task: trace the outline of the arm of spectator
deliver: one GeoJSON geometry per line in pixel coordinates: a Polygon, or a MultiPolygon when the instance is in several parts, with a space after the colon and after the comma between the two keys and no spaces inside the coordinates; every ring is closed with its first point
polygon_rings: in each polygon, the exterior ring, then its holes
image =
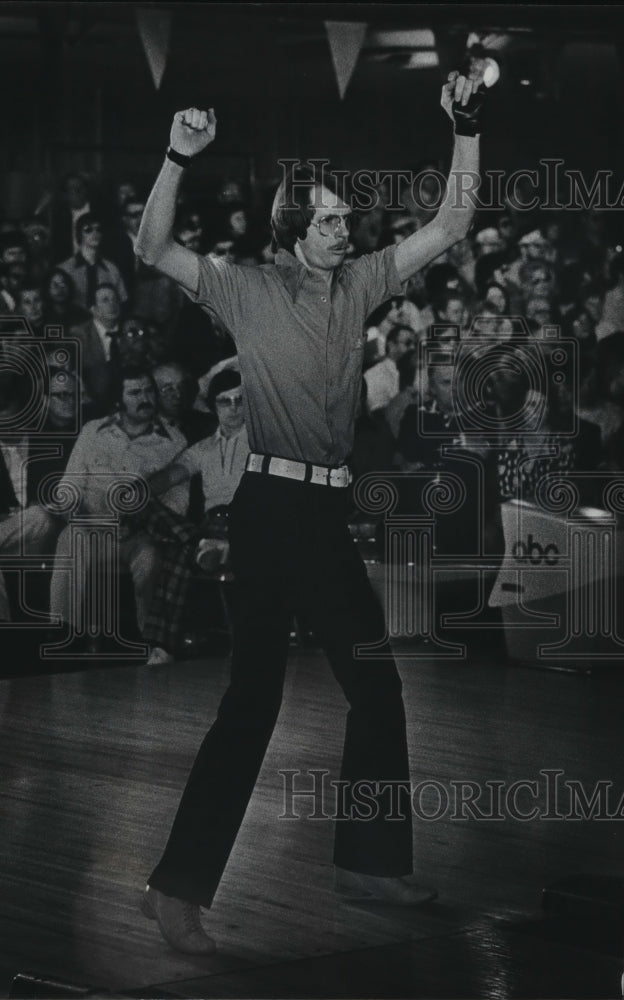
{"type": "Polygon", "coordinates": [[[169,465],[147,477],[147,483],[152,495],[159,496],[166,493],[171,489],[183,482],[190,477],[191,473],[185,464],[178,457],[172,461],[169,465]]]}
{"type": "Polygon", "coordinates": [[[54,510],[56,514],[68,521],[71,515],[88,509],[85,500],[88,487],[88,459],[93,447],[93,442],[90,425],[88,423],[78,436],[73,446],[64,471],[56,486],[55,493],[62,500],[76,491],[79,498],[79,504],[77,510],[58,511],[54,510]]]}
{"type": "MultiPolygon", "coordinates": [[[[475,212],[475,202],[474,193],[478,185],[479,171],[479,135],[456,134],[453,156],[444,200],[437,214],[431,222],[399,244],[396,253],[396,265],[401,281],[405,281],[468,234],[475,212]]],[[[454,122],[453,101],[457,102],[461,108],[465,108],[472,95],[476,93],[482,81],[478,78],[472,79],[452,73],[442,90],[441,105],[454,122]]]]}
{"type": "MultiPolygon", "coordinates": [[[[198,255],[175,242],[173,231],[177,200],[184,168],[167,157],[149,197],[143,214],[134,253],[145,263],[155,267],[172,278],[190,292],[197,293],[199,277],[198,255]]],[[[192,108],[175,114],[170,134],[170,147],[177,154],[192,157],[207,147],[214,139],[216,130],[216,119],[213,109],[207,112],[192,108]]]]}

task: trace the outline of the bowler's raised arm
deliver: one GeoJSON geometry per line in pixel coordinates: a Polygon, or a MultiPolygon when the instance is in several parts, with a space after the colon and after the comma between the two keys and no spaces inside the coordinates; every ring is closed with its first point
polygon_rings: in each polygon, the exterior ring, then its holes
{"type": "Polygon", "coordinates": [[[184,169],[190,162],[192,158],[206,148],[214,139],[216,131],[216,117],[213,109],[206,111],[191,108],[175,113],[170,134],[170,143],[163,166],[151,192],[144,211],[136,243],[135,252],[142,261],[149,265],[153,265],[192,292],[197,292],[199,274],[197,254],[175,243],[173,234],[177,197],[184,169]]]}
{"type": "Polygon", "coordinates": [[[469,79],[453,71],[442,89],[441,104],[455,125],[455,143],[445,198],[435,218],[420,230],[399,244],[396,253],[396,264],[401,280],[406,280],[468,234],[474,215],[474,193],[476,189],[479,167],[479,145],[480,113],[483,101],[481,79],[469,79]]]}

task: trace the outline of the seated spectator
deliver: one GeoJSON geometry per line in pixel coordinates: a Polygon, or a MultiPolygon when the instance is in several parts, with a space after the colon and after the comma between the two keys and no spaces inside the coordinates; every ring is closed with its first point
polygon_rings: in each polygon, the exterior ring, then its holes
{"type": "Polygon", "coordinates": [[[118,268],[113,262],[103,257],[101,250],[103,231],[101,221],[90,212],[78,217],[76,224],[78,251],[59,265],[72,279],[75,287],[75,303],[85,309],[89,309],[94,305],[96,289],[103,284],[113,285],[122,304],[127,301],[127,292],[118,268]]]}
{"type": "Polygon", "coordinates": [[[509,296],[507,290],[501,285],[495,282],[491,282],[486,286],[484,300],[487,304],[492,306],[502,315],[507,315],[510,313],[509,296]]]}
{"type": "MultiPolygon", "coordinates": [[[[107,497],[115,478],[127,472],[146,477],[165,466],[185,448],[186,442],[182,434],[174,428],[168,428],[158,418],[156,412],[156,389],[150,372],[137,368],[128,368],[120,372],[116,394],[117,408],[113,415],[91,421],[84,426],[71,453],[66,470],[70,490],[78,488],[81,498],[81,513],[92,516],[95,531],[100,517],[106,522],[112,517],[107,497]]],[[[159,548],[140,526],[135,529],[131,522],[122,522],[119,532],[118,560],[120,568],[129,570],[133,582],[139,631],[144,629],[160,564],[159,548]]],[[[51,586],[51,613],[65,622],[76,625],[78,610],[72,603],[71,573],[55,565],[51,586]]],[[[188,489],[178,487],[164,495],[163,500],[176,514],[185,515],[188,505],[188,489]]],[[[72,530],[70,525],[61,532],[57,547],[57,556],[67,557],[71,555],[72,530]]],[[[98,570],[89,563],[90,551],[84,550],[84,563],[87,574],[98,570]]],[[[99,623],[90,623],[95,630],[99,623]]]]}
{"type": "Polygon", "coordinates": [[[119,342],[121,305],[116,288],[109,284],[102,284],[96,289],[90,319],[70,329],[70,336],[78,339],[81,348],[80,359],[82,379],[87,393],[96,414],[103,415],[109,411],[112,404],[114,369],[120,364],[119,342]]]}
{"type": "Polygon", "coordinates": [[[40,288],[36,285],[26,281],[19,291],[17,298],[16,309],[16,313],[23,316],[27,321],[30,328],[36,336],[43,336],[44,330],[43,296],[40,288]]]}
{"type": "Polygon", "coordinates": [[[503,245],[503,250],[508,250],[515,242],[517,234],[515,223],[512,214],[508,212],[503,212],[498,216],[497,223],[497,229],[503,245]]]}
{"type": "Polygon", "coordinates": [[[530,262],[546,263],[549,259],[552,249],[539,228],[532,228],[522,234],[518,240],[519,257],[510,265],[510,277],[516,284],[522,284],[521,277],[521,269],[530,262]]]}
{"type": "Polygon", "coordinates": [[[78,252],[79,244],[76,223],[85,214],[98,210],[90,186],[83,174],[73,173],[62,179],[59,192],[50,202],[51,251],[53,260],[63,260],[78,252]]]}
{"type": "Polygon", "coordinates": [[[36,282],[34,283],[42,288],[52,265],[52,261],[50,245],[51,237],[50,229],[42,218],[33,218],[22,223],[22,231],[26,237],[28,248],[30,280],[36,282]]]}
{"type": "MultiPolygon", "coordinates": [[[[397,446],[403,471],[438,473],[445,471],[458,476],[465,486],[465,499],[458,509],[436,517],[435,539],[436,551],[451,554],[479,554],[482,543],[486,551],[496,551],[500,538],[500,525],[497,504],[492,498],[493,460],[488,443],[476,435],[466,438],[461,431],[462,423],[458,400],[454,351],[449,349],[448,354],[429,366],[428,375],[430,402],[427,407],[414,405],[407,408],[400,426],[397,446]]],[[[406,478],[400,491],[401,512],[413,513],[422,511],[423,478],[406,478]]]]}
{"type": "Polygon", "coordinates": [[[369,367],[383,359],[386,353],[386,340],[388,332],[397,324],[409,327],[417,334],[422,334],[426,331],[427,325],[420,310],[407,298],[394,298],[384,303],[373,312],[368,319],[366,325],[365,367],[369,367]]]}
{"type": "Polygon", "coordinates": [[[537,332],[546,325],[552,325],[554,321],[553,311],[550,299],[536,295],[527,297],[525,315],[531,329],[535,332],[537,332]]]}
{"type": "Polygon", "coordinates": [[[491,304],[486,302],[481,302],[476,305],[472,322],[469,332],[469,336],[482,338],[486,337],[495,340],[500,340],[501,324],[501,316],[497,309],[491,304]]]}
{"type": "Polygon", "coordinates": [[[54,268],[47,278],[43,288],[43,319],[44,325],[61,326],[68,335],[71,328],[89,321],[89,312],[76,305],[74,300],[75,294],[73,282],[67,273],[59,268],[54,268]]]}
{"type": "Polygon", "coordinates": [[[155,323],[146,321],[132,314],[124,319],[116,344],[119,359],[119,363],[122,367],[135,366],[147,367],[152,369],[171,356],[172,346],[170,337],[155,323]]]}
{"type": "Polygon", "coordinates": [[[121,207],[120,223],[110,240],[110,257],[117,264],[130,299],[133,299],[136,277],[142,264],[133,252],[140,224],[145,207],[145,202],[134,193],[127,198],[121,207]]]}
{"type": "Polygon", "coordinates": [[[397,360],[414,347],[415,339],[413,330],[407,326],[398,324],[391,328],[386,337],[386,358],[366,370],[364,376],[367,388],[367,405],[370,412],[386,407],[393,397],[399,393],[399,376],[397,366],[397,360]]]}
{"type": "Polygon", "coordinates": [[[193,406],[198,390],[198,382],[184,366],[174,361],[165,361],[154,368],[152,372],[158,390],[158,409],[161,416],[168,424],[177,428],[182,432],[188,444],[191,445],[213,433],[215,429],[214,421],[209,415],[196,410],[193,406]]]}
{"type": "Polygon", "coordinates": [[[504,250],[504,242],[497,228],[491,227],[486,227],[477,232],[474,238],[475,255],[477,260],[489,254],[498,253],[504,250]]]}
{"type": "Polygon", "coordinates": [[[503,311],[515,315],[522,315],[524,303],[522,291],[519,285],[513,281],[511,275],[509,254],[505,251],[501,251],[483,256],[477,262],[475,269],[475,286],[479,300],[485,299],[487,288],[493,281],[504,289],[508,297],[508,307],[503,311]]]}
{"type": "Polygon", "coordinates": [[[440,300],[445,293],[450,292],[459,293],[467,301],[469,290],[456,268],[447,263],[434,263],[426,270],[425,284],[428,301],[432,303],[440,300]]]}
{"type": "Polygon", "coordinates": [[[476,263],[472,243],[469,237],[466,237],[448,250],[446,255],[449,264],[456,269],[463,283],[469,288],[474,286],[476,263]]]}
{"type": "Polygon", "coordinates": [[[9,230],[0,234],[0,265],[6,266],[7,290],[15,303],[20,290],[29,276],[29,266],[28,243],[24,234],[17,230],[9,230]]]}
{"type": "Polygon", "coordinates": [[[157,496],[200,474],[204,499],[204,514],[202,524],[196,526],[167,514],[159,504],[150,504],[151,508],[139,516],[163,548],[163,566],[144,634],[152,649],[148,664],[171,662],[178,648],[182,617],[200,538],[206,540],[202,547],[202,565],[213,572],[223,562],[228,548],[223,543],[227,525],[227,509],[233,498],[244,471],[249,449],[243,411],[243,394],[240,373],[231,369],[225,369],[214,376],[208,392],[208,403],[218,419],[218,428],[212,436],[199,441],[181,453],[164,469],[149,478],[152,495],[157,496]]]}
{"type": "Polygon", "coordinates": [[[174,239],[181,245],[197,253],[205,253],[203,228],[199,215],[185,210],[176,217],[173,230],[174,239]]]}
{"type": "Polygon", "coordinates": [[[399,392],[387,405],[383,411],[386,422],[395,440],[398,439],[401,422],[406,409],[411,405],[425,406],[429,400],[427,373],[425,368],[421,366],[421,358],[418,350],[411,350],[397,360],[397,367],[399,374],[399,392]]]}
{"type": "Polygon", "coordinates": [[[556,278],[554,268],[546,262],[537,260],[529,260],[520,268],[519,275],[521,288],[525,301],[532,297],[546,298],[553,302],[556,292],[556,278]]]}
{"type": "Polygon", "coordinates": [[[535,502],[538,482],[548,473],[566,473],[572,470],[591,471],[595,470],[599,456],[596,433],[582,420],[576,439],[561,432],[570,427],[569,413],[573,400],[570,389],[567,400],[562,392],[543,397],[543,407],[529,405],[529,399],[535,399],[535,391],[526,363],[512,346],[499,345],[489,360],[484,357],[484,366],[489,370],[483,385],[483,397],[486,402],[486,411],[500,430],[492,435],[492,447],[496,450],[498,498],[501,502],[516,499],[535,502]]]}
{"type": "MultiPolygon", "coordinates": [[[[50,379],[47,419],[37,436],[20,430],[20,417],[28,403],[30,387],[26,380],[13,371],[0,371],[0,554],[51,555],[59,528],[58,521],[40,501],[39,486],[46,474],[62,470],[67,456],[62,449],[57,458],[49,457],[50,448],[44,449],[49,454],[37,459],[37,445],[46,438],[50,442],[50,432],[56,433],[64,429],[58,425],[63,421],[63,406],[51,397],[59,388],[58,379],[50,379]]],[[[11,621],[13,617],[4,576],[0,571],[0,620],[11,621]]]]}
{"type": "MultiPolygon", "coordinates": [[[[453,338],[459,338],[467,324],[468,316],[465,300],[461,292],[452,290],[445,290],[438,299],[433,301],[434,320],[435,326],[449,327],[448,335],[453,338]]],[[[434,335],[439,339],[444,334],[437,328],[434,335]]],[[[428,331],[428,336],[432,336],[433,332],[431,327],[428,331]]]]}

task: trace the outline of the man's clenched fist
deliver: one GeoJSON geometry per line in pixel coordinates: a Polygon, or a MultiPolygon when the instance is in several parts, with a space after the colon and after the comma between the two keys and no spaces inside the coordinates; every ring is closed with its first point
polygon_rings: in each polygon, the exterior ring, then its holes
{"type": "Polygon", "coordinates": [[[170,144],[173,149],[181,154],[188,156],[194,156],[203,150],[214,140],[216,132],[216,116],[212,108],[206,112],[195,108],[190,108],[175,114],[170,134],[170,144]]]}
{"type": "Polygon", "coordinates": [[[469,77],[461,75],[456,70],[448,74],[447,83],[442,87],[441,101],[441,105],[454,122],[454,117],[452,108],[455,101],[464,108],[474,93],[476,93],[482,83],[482,75],[474,74],[469,77]]]}

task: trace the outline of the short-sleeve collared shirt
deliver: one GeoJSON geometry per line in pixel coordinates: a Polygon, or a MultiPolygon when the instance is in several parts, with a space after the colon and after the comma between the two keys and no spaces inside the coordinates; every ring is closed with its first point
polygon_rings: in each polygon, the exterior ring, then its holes
{"type": "Polygon", "coordinates": [[[366,319],[379,304],[403,291],[395,262],[395,246],[344,263],[334,272],[331,285],[285,250],[279,250],[274,264],[253,267],[237,266],[218,259],[200,258],[198,292],[188,296],[227,326],[236,343],[244,389],[245,420],[251,451],[332,466],[343,463],[352,450],[355,413],[360,394],[366,319]]]}

